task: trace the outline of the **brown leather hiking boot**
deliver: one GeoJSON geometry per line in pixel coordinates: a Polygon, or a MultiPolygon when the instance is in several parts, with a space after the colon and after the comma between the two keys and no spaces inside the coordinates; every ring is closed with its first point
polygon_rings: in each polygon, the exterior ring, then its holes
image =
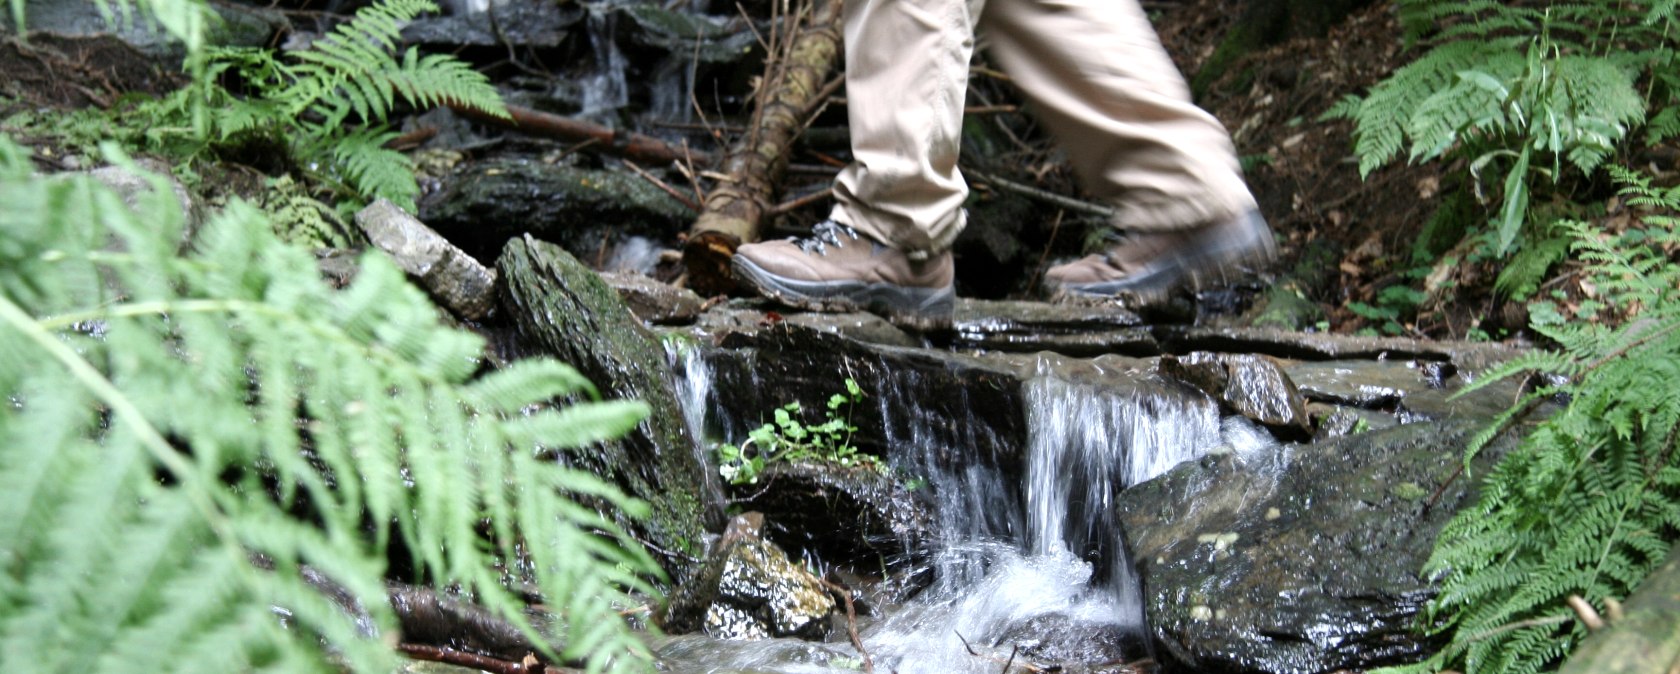
{"type": "Polygon", "coordinates": [[[948,250],[923,261],[912,261],[902,252],[865,238],[848,226],[826,220],[817,224],[809,238],[753,243],[739,246],[731,262],[737,278],[767,297],[791,306],[820,311],[847,311],[864,310],[876,313],[899,325],[926,331],[949,328],[954,307],[954,262],[948,250]]]}
{"type": "Polygon", "coordinates": [[[1092,255],[1046,270],[1045,280],[1054,300],[1119,298],[1136,301],[1143,306],[1159,305],[1167,301],[1173,292],[1180,289],[1199,290],[1212,285],[1230,282],[1248,267],[1269,262],[1276,256],[1276,250],[1270,229],[1256,210],[1238,216],[1193,229],[1157,232],[1128,232],[1122,241],[1104,253],[1092,255]]]}

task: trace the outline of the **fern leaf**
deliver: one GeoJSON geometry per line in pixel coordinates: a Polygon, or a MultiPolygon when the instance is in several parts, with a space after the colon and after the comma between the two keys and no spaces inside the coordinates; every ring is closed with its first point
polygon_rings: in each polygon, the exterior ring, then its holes
{"type": "MultiPolygon", "coordinates": [[[[391,672],[392,650],[304,577],[305,567],[343,587],[368,611],[375,633],[391,634],[392,614],[383,604],[386,546],[401,540],[417,556],[420,575],[440,585],[457,584],[501,615],[528,628],[517,593],[502,585],[497,569],[525,549],[541,549],[524,568],[555,604],[576,608],[563,617],[568,644],[584,639],[615,651],[587,655],[622,672],[642,669],[647,655],[611,607],[629,591],[645,591],[659,570],[614,521],[569,500],[581,496],[625,519],[646,511],[596,478],[567,470],[512,440],[532,437],[526,417],[473,407],[475,400],[507,401],[589,389],[568,367],[537,363],[488,386],[468,388],[482,341],[439,325],[433,307],[386,260],[370,256],[352,288],[333,292],[317,278],[307,252],[277,242],[256,210],[237,203],[206,225],[190,253],[177,255],[178,207],[165,189],[138,198],[139,215],[86,177],[41,179],[6,163],[25,156],[0,137],[0,201],[31,208],[0,210],[0,223],[16,234],[0,247],[0,394],[13,403],[0,411],[0,611],[0,643],[10,671],[226,671],[321,671],[329,665],[359,672],[391,672]],[[507,515],[487,542],[476,525],[486,512],[507,515]],[[125,243],[125,253],[100,252],[114,236],[125,243]],[[76,330],[100,325],[97,340],[76,330]]],[[[587,421],[565,429],[578,442],[599,439],[640,419],[632,403],[593,403],[535,417],[587,421]]]]}

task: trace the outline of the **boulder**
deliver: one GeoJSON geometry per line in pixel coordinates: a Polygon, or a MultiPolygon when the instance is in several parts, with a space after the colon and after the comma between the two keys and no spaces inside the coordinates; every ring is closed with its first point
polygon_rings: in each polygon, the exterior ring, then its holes
{"type": "Polygon", "coordinates": [[[631,495],[651,503],[653,515],[637,527],[680,579],[702,549],[702,537],[708,521],[721,525],[721,485],[700,454],[700,450],[684,423],[683,413],[667,375],[667,356],[657,337],[648,332],[600,277],[556,246],[526,237],[509,242],[497,266],[504,282],[502,307],[516,324],[520,339],[575,367],[597,386],[603,398],[639,399],[651,407],[651,414],[622,440],[575,452],[566,459],[615,482],[631,495]]]}
{"type": "Polygon", "coordinates": [[[386,252],[403,270],[444,307],[459,317],[470,320],[482,319],[494,305],[496,274],[464,253],[424,224],[388,200],[379,199],[354,215],[355,222],[374,246],[386,252]]]}
{"type": "MultiPolygon", "coordinates": [[[[1285,445],[1248,455],[1215,455],[1181,465],[1161,477],[1129,489],[1118,498],[1117,509],[1145,589],[1144,602],[1159,654],[1170,670],[1211,674],[1224,672],[1309,673],[1364,669],[1416,661],[1434,646],[1414,631],[1418,612],[1435,590],[1419,573],[1441,527],[1470,498],[1473,481],[1458,476],[1463,447],[1482,422],[1459,420],[1397,426],[1312,445],[1285,445]]],[[[1478,454],[1479,469],[1485,470],[1508,446],[1502,441],[1478,454]]]]}
{"type": "Polygon", "coordinates": [[[678,588],[659,617],[660,624],[670,633],[701,631],[718,639],[751,640],[775,637],[791,637],[820,640],[828,635],[830,620],[837,606],[820,579],[789,559],[781,549],[763,537],[764,515],[754,512],[735,517],[692,580],[678,588]]]}

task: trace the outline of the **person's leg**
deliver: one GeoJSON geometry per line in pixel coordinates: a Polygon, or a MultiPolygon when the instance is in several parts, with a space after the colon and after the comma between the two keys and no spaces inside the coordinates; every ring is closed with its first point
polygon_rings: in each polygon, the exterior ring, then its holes
{"type": "Polygon", "coordinates": [[[966,222],[962,207],[969,189],[957,169],[969,61],[974,47],[973,28],[979,4],[961,0],[848,0],[845,7],[846,97],[853,158],[834,183],[836,205],[830,218],[920,259],[947,250],[966,222]]]}
{"type": "Polygon", "coordinates": [[[1242,262],[1271,256],[1272,241],[1263,221],[1255,215],[1256,203],[1243,181],[1230,137],[1216,119],[1193,104],[1187,87],[1136,0],[991,0],[979,23],[990,55],[1013,79],[1066,152],[1086,191],[1119,210],[1114,226],[1129,233],[1128,241],[1105,254],[1053,269],[1045,275],[1052,286],[1079,294],[1105,295],[1145,288],[1154,296],[1186,282],[1195,272],[1223,272],[1242,262]]]}
{"type": "Polygon", "coordinates": [[[738,248],[732,265],[739,279],[760,293],[787,304],[815,310],[872,310],[900,324],[926,329],[947,326],[954,304],[954,268],[949,246],[966,222],[962,206],[968,188],[956,168],[977,0],[905,0],[848,0],[845,9],[844,43],[847,66],[847,101],[854,159],[835,182],[836,203],[829,222],[819,224],[808,240],[752,243],[738,248]]]}

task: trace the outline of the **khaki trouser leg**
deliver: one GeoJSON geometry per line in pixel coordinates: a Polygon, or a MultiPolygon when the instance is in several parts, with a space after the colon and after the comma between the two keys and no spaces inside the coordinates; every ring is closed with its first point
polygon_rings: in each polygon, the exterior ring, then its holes
{"type": "Polygon", "coordinates": [[[956,167],[973,23],[978,18],[992,56],[1013,77],[1057,139],[1089,192],[1120,209],[1115,225],[1138,230],[1178,229],[1232,216],[1256,207],[1242,179],[1228,134],[1212,116],[1191,104],[1187,88],[1136,0],[989,0],[981,13],[981,0],[852,0],[847,3],[845,34],[849,115],[855,162],[837,178],[835,219],[917,256],[947,248],[965,223],[961,205],[968,191],[956,167]]]}
{"type": "Polygon", "coordinates": [[[962,205],[969,189],[957,170],[962,115],[967,85],[968,64],[974,47],[973,28],[977,7],[963,0],[846,0],[844,34],[848,115],[854,160],[837,178],[832,218],[918,258],[947,248],[966,222],[962,205]]]}
{"type": "Polygon", "coordinates": [[[991,56],[1016,81],[1065,151],[1088,192],[1119,209],[1115,224],[1121,228],[1150,231],[1180,229],[1227,218],[1255,208],[1255,201],[1243,181],[1230,137],[1217,120],[1191,102],[1189,91],[1136,0],[991,0],[980,22],[991,56]]]}

